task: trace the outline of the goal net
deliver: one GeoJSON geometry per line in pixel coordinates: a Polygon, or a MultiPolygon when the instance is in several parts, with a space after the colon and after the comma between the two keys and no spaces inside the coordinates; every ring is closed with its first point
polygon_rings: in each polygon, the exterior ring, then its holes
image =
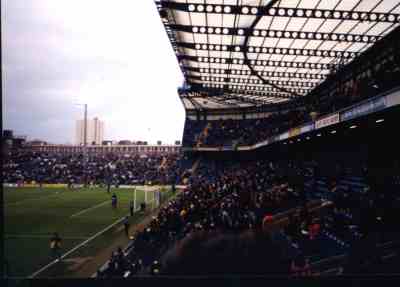
{"type": "Polygon", "coordinates": [[[156,208],[160,206],[161,202],[161,188],[157,186],[142,186],[135,188],[134,195],[134,201],[135,211],[140,211],[141,209],[141,204],[144,203],[146,204],[146,209],[147,211],[156,209],[156,208]]]}

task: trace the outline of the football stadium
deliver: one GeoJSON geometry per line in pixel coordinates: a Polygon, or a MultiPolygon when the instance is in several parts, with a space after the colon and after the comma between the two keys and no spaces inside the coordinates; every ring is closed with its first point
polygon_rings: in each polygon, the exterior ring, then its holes
{"type": "Polygon", "coordinates": [[[185,81],[175,92],[186,112],[181,142],[170,148],[148,146],[142,143],[131,145],[87,145],[86,141],[79,147],[14,144],[11,133],[3,133],[2,150],[4,156],[2,168],[4,224],[4,274],[9,277],[38,278],[96,278],[100,279],[150,277],[231,276],[301,278],[307,277],[386,276],[400,273],[400,152],[400,0],[160,0],[153,4],[185,81]]]}

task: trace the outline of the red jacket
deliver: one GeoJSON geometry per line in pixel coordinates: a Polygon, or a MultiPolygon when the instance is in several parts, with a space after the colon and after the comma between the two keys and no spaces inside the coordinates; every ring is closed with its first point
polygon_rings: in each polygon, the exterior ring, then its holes
{"type": "Polygon", "coordinates": [[[299,266],[296,266],[294,261],[292,261],[291,268],[291,272],[292,276],[298,277],[299,276],[310,276],[311,274],[311,270],[310,266],[307,261],[303,267],[299,266]]]}

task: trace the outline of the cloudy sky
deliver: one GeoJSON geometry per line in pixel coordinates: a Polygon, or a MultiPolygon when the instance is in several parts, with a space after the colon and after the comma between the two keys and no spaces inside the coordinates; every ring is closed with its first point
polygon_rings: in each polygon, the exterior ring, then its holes
{"type": "Polygon", "coordinates": [[[155,141],[160,140],[166,143],[171,143],[182,138],[184,119],[184,110],[176,92],[183,80],[178,64],[158,14],[153,0],[134,1],[130,0],[2,0],[2,23],[3,105],[3,128],[12,130],[19,135],[27,135],[29,139],[41,139],[56,143],[74,143],[75,121],[83,116],[83,108],[77,103],[87,103],[89,117],[98,117],[105,122],[105,138],[116,140],[122,139],[155,141]]]}

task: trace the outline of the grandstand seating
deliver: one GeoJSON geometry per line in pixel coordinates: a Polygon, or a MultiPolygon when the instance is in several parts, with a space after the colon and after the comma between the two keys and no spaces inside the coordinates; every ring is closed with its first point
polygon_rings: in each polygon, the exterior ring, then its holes
{"type": "Polygon", "coordinates": [[[186,119],[183,141],[183,146],[195,146],[199,147],[204,146],[209,146],[213,147],[218,146],[247,145],[251,145],[263,140],[272,135],[285,130],[290,126],[298,124],[306,119],[310,119],[306,115],[304,111],[290,111],[292,112],[281,114],[271,114],[268,118],[250,119],[244,119],[240,120],[236,119],[205,121],[198,121],[186,119]]]}
{"type": "Polygon", "coordinates": [[[309,105],[305,108],[300,110],[293,110],[286,112],[274,113],[267,117],[255,119],[250,119],[200,120],[192,120],[187,118],[185,122],[183,141],[183,146],[190,147],[213,147],[243,145],[253,145],[266,139],[271,136],[287,131],[292,128],[308,122],[312,120],[311,113],[315,112],[320,116],[325,115],[340,110],[389,90],[397,86],[396,78],[400,77],[400,69],[397,63],[387,64],[380,66],[376,74],[381,76],[373,78],[363,78],[349,86],[343,90],[338,90],[336,94],[331,95],[309,105]]]}
{"type": "Polygon", "coordinates": [[[110,153],[106,155],[91,155],[87,157],[82,154],[67,155],[63,154],[18,150],[12,152],[4,163],[2,177],[4,182],[9,183],[29,183],[33,182],[40,183],[88,184],[106,184],[109,182],[114,185],[133,184],[146,182],[159,183],[169,183],[175,178],[179,178],[185,166],[182,162],[185,161],[177,154],[151,154],[142,156],[134,154],[128,156],[121,154],[110,153]]]}
{"type": "MultiPolygon", "coordinates": [[[[260,226],[263,217],[266,213],[278,215],[298,206],[300,200],[298,192],[294,192],[291,186],[296,186],[290,177],[290,169],[298,169],[295,165],[289,164],[281,161],[272,164],[264,160],[240,162],[224,161],[217,161],[202,159],[199,164],[195,175],[190,178],[188,189],[171,205],[176,209],[172,211],[162,210],[156,220],[162,222],[166,212],[173,216],[181,217],[179,225],[173,228],[174,232],[164,236],[164,247],[161,243],[152,246],[142,245],[136,249],[135,255],[140,255],[146,267],[141,272],[151,272],[149,267],[154,260],[162,262],[162,254],[177,241],[198,230],[212,230],[217,229],[223,232],[230,230],[243,230],[260,226]],[[255,205],[249,204],[244,193],[256,199],[255,205]],[[285,175],[277,176],[277,169],[286,170],[285,175]],[[291,195],[292,200],[284,200],[286,193],[291,195]],[[281,182],[289,182],[289,187],[282,187],[281,182]],[[183,218],[179,215],[183,209],[187,211],[183,218]],[[148,252],[149,248],[154,252],[148,252]],[[248,192],[254,188],[253,192],[248,192]]],[[[364,239],[364,235],[361,229],[356,207],[350,204],[349,200],[356,200],[358,204],[368,193],[367,185],[361,175],[361,167],[357,170],[353,168],[344,168],[345,172],[335,179],[337,183],[336,188],[337,192],[355,195],[355,197],[345,197],[345,205],[319,212],[321,223],[321,230],[315,238],[310,239],[308,235],[300,233],[294,238],[289,237],[283,229],[275,233],[274,239],[287,246],[287,254],[293,258],[302,253],[310,262],[314,273],[338,272],[337,267],[345,265],[351,249],[364,239]]],[[[314,178],[316,185],[314,190],[310,190],[311,180],[315,175],[310,170],[313,165],[321,166],[315,162],[306,162],[304,166],[304,174],[309,174],[305,187],[308,200],[319,198],[332,200],[335,204],[339,197],[332,196],[331,188],[327,177],[320,173],[318,178],[314,178]]],[[[396,234],[391,233],[382,241],[376,241],[380,244],[399,239],[396,234]]],[[[135,275],[130,271],[130,276],[135,275]]]]}
{"type": "MultiPolygon", "coordinates": [[[[243,53],[244,71],[228,70],[227,77],[192,76],[193,72],[203,73],[202,69],[185,63],[188,74],[180,95],[187,112],[182,145],[189,155],[196,156],[196,171],[192,173],[186,190],[168,207],[160,212],[155,225],[164,238],[166,246],[177,245],[193,234],[218,230],[222,233],[239,233],[247,229],[265,233],[285,248],[287,257],[278,259],[294,260],[304,256],[310,262],[313,274],[329,274],[366,272],[381,262],[383,257],[396,253],[392,248],[399,239],[394,220],[398,215],[399,196],[393,192],[399,187],[399,164],[391,164],[398,159],[398,140],[384,140],[389,134],[393,135],[398,127],[381,128],[375,124],[389,121],[383,117],[386,108],[396,115],[394,106],[383,102],[392,100],[398,91],[400,71],[398,42],[399,29],[382,39],[343,66],[344,59],[328,60],[333,65],[323,81],[303,94],[291,88],[297,86],[292,79],[279,83],[286,88],[272,85],[273,72],[257,71],[255,64],[260,65],[261,61],[247,59],[247,53],[243,53]],[[259,93],[261,84],[278,95],[273,102],[267,100],[276,94],[259,93]],[[316,201],[320,208],[310,208],[316,201]],[[235,82],[245,84],[235,88],[235,82]],[[267,144],[256,144],[271,139],[267,144]],[[381,165],[388,169],[379,171],[381,165]],[[323,117],[332,113],[332,117],[323,117]]],[[[159,262],[160,273],[164,274],[163,248],[159,247],[158,257],[152,252],[151,259],[159,262]]],[[[208,66],[221,68],[218,60],[199,56],[199,61],[208,62],[208,66]]],[[[193,59],[192,55],[179,50],[178,59],[193,59]]],[[[307,86],[307,77],[298,76],[300,87],[307,86]]],[[[249,28],[253,29],[263,15],[259,15],[249,28]]],[[[207,9],[200,5],[200,11],[193,5],[194,14],[207,9]]],[[[216,46],[204,44],[201,48],[212,50],[216,46]]],[[[246,45],[250,36],[252,31],[243,38],[246,45]]],[[[182,35],[178,27],[175,35],[182,35]]],[[[186,22],[183,17],[176,22],[186,22]]],[[[168,5],[159,9],[171,9],[168,5]]],[[[303,66],[312,66],[308,61],[303,66]]],[[[286,62],[280,67],[289,67],[286,62]]],[[[171,42],[175,44],[176,39],[172,37],[171,42]]],[[[234,64],[237,59],[230,58],[234,64]]],[[[164,18],[166,24],[170,19],[164,18]]]]}
{"type": "MultiPolygon", "coordinates": [[[[183,257],[185,248],[197,249],[185,264],[205,268],[227,262],[226,274],[242,275],[250,272],[246,263],[262,258],[260,265],[272,266],[276,264],[285,276],[293,275],[292,264],[298,260],[315,275],[361,274],[399,272],[400,233],[397,221],[400,215],[400,167],[398,127],[400,107],[400,16],[397,1],[288,1],[156,1],[156,6],[177,58],[184,79],[178,93],[186,114],[182,142],[182,153],[146,154],[62,154],[19,149],[10,151],[2,165],[2,180],[12,186],[26,183],[82,185],[132,185],[149,183],[161,185],[182,184],[183,189],[148,214],[144,213],[146,224],[134,226],[135,234],[123,234],[130,238],[129,244],[112,252],[109,259],[96,273],[97,278],[129,278],[138,275],[176,275],[168,268],[172,258],[177,261],[183,257]],[[207,254],[193,238],[210,236],[223,237],[222,245],[204,244],[215,249],[207,254]],[[249,255],[256,239],[245,240],[243,234],[261,238],[271,253],[255,250],[259,257],[249,255]],[[204,258],[216,258],[215,262],[202,262],[204,258]],[[242,269],[228,268],[246,264],[242,269]],[[243,252],[236,258],[235,249],[243,252]],[[241,257],[235,266],[231,261],[241,257]]],[[[270,275],[268,268],[260,267],[262,275],[270,275]]],[[[117,237],[123,231],[115,228],[117,237]]],[[[148,112],[160,117],[160,112],[148,112]]],[[[142,56],[149,61],[155,58],[142,56]]],[[[132,217],[136,221],[144,218],[132,217]]]]}

